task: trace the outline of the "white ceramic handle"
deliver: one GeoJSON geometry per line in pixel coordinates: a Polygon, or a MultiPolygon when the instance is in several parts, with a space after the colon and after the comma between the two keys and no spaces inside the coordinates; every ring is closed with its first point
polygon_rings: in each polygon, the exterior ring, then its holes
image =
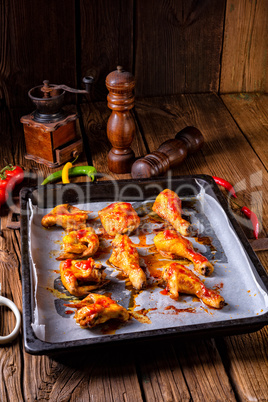
{"type": "Polygon", "coordinates": [[[16,318],[16,323],[15,327],[12,332],[8,335],[4,336],[0,336],[0,344],[3,344],[11,342],[16,338],[19,332],[21,323],[21,316],[19,311],[16,305],[10,300],[2,296],[0,296],[0,305],[4,305],[6,306],[12,310],[16,318]]]}

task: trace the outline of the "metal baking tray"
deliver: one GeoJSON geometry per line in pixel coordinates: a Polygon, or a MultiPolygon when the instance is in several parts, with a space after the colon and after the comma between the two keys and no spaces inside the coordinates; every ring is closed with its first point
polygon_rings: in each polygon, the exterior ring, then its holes
{"type": "MultiPolygon", "coordinates": [[[[24,345],[27,352],[33,354],[50,354],[89,347],[108,346],[113,342],[142,341],[165,337],[188,337],[203,336],[214,337],[256,331],[268,323],[268,277],[224,197],[211,177],[203,175],[138,180],[101,181],[93,183],[42,186],[22,189],[20,194],[21,216],[21,227],[24,345]],[[194,242],[194,246],[214,264],[215,270],[211,278],[204,278],[206,286],[219,289],[228,304],[221,310],[210,309],[197,299],[189,295],[180,295],[179,300],[175,302],[155,285],[141,292],[134,292],[126,286],[126,281],[115,275],[116,271],[105,265],[110,255],[104,255],[104,263],[110,276],[111,281],[106,288],[100,289],[99,293],[107,292],[122,305],[132,311],[134,317],[128,322],[117,326],[111,326],[107,323],[92,329],[82,329],[75,322],[69,308],[64,306],[71,301],[61,284],[60,277],[55,258],[58,250],[51,250],[52,243],[59,250],[59,243],[54,239],[62,237],[64,232],[61,228],[45,229],[39,224],[43,213],[62,203],[67,203],[93,210],[91,223],[96,223],[97,209],[116,201],[132,202],[137,211],[142,211],[147,224],[143,244],[152,244],[154,230],[162,223],[156,220],[148,229],[148,215],[145,215],[156,196],[167,187],[181,196],[184,216],[192,222],[198,232],[198,237],[189,238],[194,242]]],[[[155,254],[146,248],[137,248],[145,265],[147,278],[150,272],[145,256],[155,254]]],[[[135,233],[132,240],[135,244],[135,233]]]]}

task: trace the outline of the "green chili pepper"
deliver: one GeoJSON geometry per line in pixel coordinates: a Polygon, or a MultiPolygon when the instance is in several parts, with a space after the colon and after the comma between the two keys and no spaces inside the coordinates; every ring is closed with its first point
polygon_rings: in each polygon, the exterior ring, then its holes
{"type": "MultiPolygon", "coordinates": [[[[68,172],[70,177],[78,176],[83,175],[87,175],[93,182],[95,178],[95,173],[97,173],[97,170],[92,166],[78,166],[76,167],[70,168],[68,172]]],[[[49,184],[62,179],[62,170],[55,172],[46,178],[42,183],[42,185],[44,185],[49,184]]]]}

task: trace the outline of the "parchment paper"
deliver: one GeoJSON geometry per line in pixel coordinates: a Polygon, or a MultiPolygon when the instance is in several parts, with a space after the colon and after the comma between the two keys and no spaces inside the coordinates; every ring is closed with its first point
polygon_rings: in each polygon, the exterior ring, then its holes
{"type": "MultiPolygon", "coordinates": [[[[199,275],[208,288],[217,288],[228,304],[221,310],[212,309],[205,305],[194,296],[180,294],[179,301],[174,301],[168,296],[160,293],[163,289],[159,287],[150,287],[135,296],[135,310],[138,317],[142,309],[146,310],[144,323],[134,318],[115,329],[114,333],[121,334],[157,329],[172,328],[193,324],[208,323],[252,317],[266,313],[268,309],[268,295],[262,287],[256,271],[245,251],[220,204],[201,189],[199,194],[195,197],[194,208],[187,208],[187,199],[181,199],[185,214],[190,216],[191,222],[201,236],[209,236],[213,239],[211,245],[200,244],[192,237],[188,238],[193,242],[195,249],[207,257],[214,264],[214,272],[212,276],[205,278],[199,275]]],[[[60,342],[92,338],[101,336],[112,335],[109,331],[105,334],[105,325],[91,329],[82,329],[74,320],[71,308],[64,305],[75,299],[63,287],[60,280],[59,267],[60,262],[55,259],[61,252],[61,241],[65,233],[63,229],[58,227],[46,229],[41,226],[41,218],[52,209],[41,209],[33,206],[29,199],[29,206],[31,210],[29,240],[31,267],[34,287],[33,291],[34,301],[34,318],[32,326],[36,336],[41,340],[49,342],[60,342]]],[[[112,251],[101,255],[97,260],[107,267],[105,271],[111,282],[105,287],[96,292],[101,293],[112,292],[112,298],[128,309],[134,293],[126,286],[125,280],[118,279],[118,271],[108,266],[107,261],[112,251]]],[[[98,234],[101,225],[99,219],[95,219],[98,211],[108,205],[108,201],[84,204],[76,204],[78,208],[94,211],[88,215],[92,225],[98,234]]],[[[160,222],[149,223],[148,217],[142,217],[140,226],[146,228],[146,245],[153,245],[154,229],[164,224],[160,222]]],[[[150,247],[138,248],[141,265],[146,266],[142,257],[152,252],[150,247]]],[[[109,248],[112,240],[101,240],[101,249],[109,248]]],[[[135,234],[131,236],[132,242],[138,244],[140,238],[135,234]]],[[[145,269],[149,284],[155,282],[145,269]]],[[[186,266],[195,272],[191,263],[186,266]]]]}

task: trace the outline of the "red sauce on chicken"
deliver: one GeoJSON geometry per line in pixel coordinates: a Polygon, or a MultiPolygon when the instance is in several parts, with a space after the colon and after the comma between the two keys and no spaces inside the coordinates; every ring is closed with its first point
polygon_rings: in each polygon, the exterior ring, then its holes
{"type": "Polygon", "coordinates": [[[77,237],[79,240],[84,237],[87,233],[87,231],[83,229],[79,230],[77,233],[77,237]]]}
{"type": "Polygon", "coordinates": [[[88,259],[88,260],[76,262],[75,266],[78,268],[79,268],[83,270],[88,270],[93,268],[94,264],[94,260],[91,258],[88,259]]]}

